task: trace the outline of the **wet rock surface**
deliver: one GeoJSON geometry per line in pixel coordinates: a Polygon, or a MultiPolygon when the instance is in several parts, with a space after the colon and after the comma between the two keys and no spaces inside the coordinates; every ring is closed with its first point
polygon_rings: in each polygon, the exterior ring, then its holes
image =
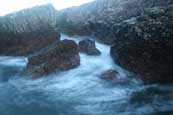
{"type": "Polygon", "coordinates": [[[111,80],[118,77],[119,73],[116,71],[112,69],[105,71],[100,74],[96,75],[102,79],[109,80],[111,80]]]}
{"type": "Polygon", "coordinates": [[[101,52],[96,48],[95,41],[88,39],[80,41],[78,45],[79,47],[79,51],[83,53],[85,53],[89,55],[101,55],[101,52]]]}
{"type": "Polygon", "coordinates": [[[167,7],[157,7],[148,9],[144,14],[136,18],[136,22],[132,24],[127,22],[122,23],[113,27],[116,33],[117,39],[114,46],[111,49],[111,54],[115,61],[116,62],[120,64],[121,66],[138,74],[147,83],[172,83],[173,81],[173,70],[172,72],[173,64],[173,56],[172,52],[173,48],[173,38],[172,40],[173,32],[173,14],[172,16],[173,6],[171,5],[167,7]]]}
{"type": "Polygon", "coordinates": [[[55,45],[55,47],[48,49],[48,50],[34,56],[29,57],[29,61],[27,66],[28,70],[28,74],[32,75],[34,78],[49,74],[56,71],[63,71],[67,70],[72,69],[80,65],[80,60],[78,47],[76,43],[74,41],[70,40],[64,40],[55,45]]]}

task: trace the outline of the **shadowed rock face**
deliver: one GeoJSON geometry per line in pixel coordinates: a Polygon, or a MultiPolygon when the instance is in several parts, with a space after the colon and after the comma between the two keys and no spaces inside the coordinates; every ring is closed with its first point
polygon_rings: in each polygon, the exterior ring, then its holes
{"type": "Polygon", "coordinates": [[[52,5],[51,4],[47,4],[47,5],[32,7],[34,8],[27,9],[11,14],[4,16],[5,17],[0,17],[0,55],[1,55],[24,56],[36,52],[43,48],[48,46],[54,42],[59,40],[60,36],[60,35],[56,30],[55,32],[56,16],[56,11],[52,5]]]}
{"type": "Polygon", "coordinates": [[[171,5],[167,7],[156,7],[148,9],[144,14],[136,18],[136,22],[132,24],[127,21],[118,25],[114,26],[114,29],[116,33],[117,39],[114,46],[111,49],[111,54],[115,61],[116,62],[127,69],[132,71],[140,75],[143,80],[147,83],[172,83],[173,81],[173,53],[172,55],[173,47],[173,38],[172,40],[173,32],[173,6],[171,5]]]}
{"type": "Polygon", "coordinates": [[[60,34],[57,32],[53,30],[47,30],[49,31],[44,30],[43,32],[38,32],[38,31],[34,33],[31,32],[29,35],[29,33],[25,34],[17,34],[5,33],[8,35],[2,35],[4,36],[0,38],[1,39],[0,46],[0,55],[17,56],[26,56],[33,53],[38,51],[45,47],[47,47],[53,43],[60,40],[60,34]]]}
{"type": "Polygon", "coordinates": [[[88,39],[80,41],[78,47],[79,45],[79,51],[83,53],[85,53],[89,55],[101,55],[101,52],[97,49],[94,41],[88,39]]]}
{"type": "Polygon", "coordinates": [[[27,66],[28,68],[28,73],[34,77],[35,78],[40,77],[40,76],[49,74],[56,71],[62,71],[71,69],[76,67],[80,65],[80,60],[78,47],[76,43],[74,41],[70,40],[64,40],[60,42],[53,47],[49,49],[48,50],[34,56],[29,57],[29,61],[27,66]]]}

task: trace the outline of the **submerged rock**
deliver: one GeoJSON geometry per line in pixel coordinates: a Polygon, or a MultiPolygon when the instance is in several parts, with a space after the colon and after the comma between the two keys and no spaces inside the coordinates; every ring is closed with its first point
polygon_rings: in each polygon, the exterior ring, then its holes
{"type": "Polygon", "coordinates": [[[38,6],[27,9],[14,13],[1,17],[0,18],[0,55],[24,56],[31,54],[38,51],[43,48],[48,46],[54,42],[59,41],[60,37],[60,36],[59,32],[55,31],[56,19],[56,11],[52,5],[50,4],[46,4],[48,5],[38,6]]]}
{"type": "Polygon", "coordinates": [[[76,43],[74,41],[70,40],[63,40],[57,44],[52,48],[51,48],[46,51],[40,53],[34,56],[29,57],[29,61],[27,66],[28,70],[28,74],[32,75],[35,79],[35,77],[39,77],[45,75],[47,75],[53,72],[58,71],[62,71],[71,69],[76,67],[80,65],[80,59],[78,47],[76,43]]]}
{"type": "Polygon", "coordinates": [[[118,63],[123,67],[138,74],[147,83],[173,83],[173,52],[172,54],[173,48],[173,38],[172,40],[173,32],[173,17],[172,12],[173,6],[169,5],[171,6],[165,7],[157,7],[149,9],[142,15],[138,17],[137,16],[136,22],[132,24],[130,23],[125,22],[118,25],[114,25],[114,31],[115,29],[117,39],[114,46],[111,49],[111,54],[114,59],[116,63],[118,63]]]}
{"type": "Polygon", "coordinates": [[[117,77],[118,77],[119,73],[116,71],[112,69],[105,71],[100,74],[96,75],[102,79],[111,80],[117,77]]]}
{"type": "Polygon", "coordinates": [[[85,53],[89,55],[101,55],[101,52],[97,49],[94,41],[88,39],[80,41],[78,45],[79,47],[79,51],[83,53],[85,53]]]}

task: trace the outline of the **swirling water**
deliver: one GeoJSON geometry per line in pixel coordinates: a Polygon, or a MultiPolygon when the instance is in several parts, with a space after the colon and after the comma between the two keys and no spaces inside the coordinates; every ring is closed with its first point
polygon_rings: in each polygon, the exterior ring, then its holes
{"type": "MultiPolygon", "coordinates": [[[[96,44],[98,49],[102,52],[102,56],[88,56],[84,54],[80,54],[81,60],[81,65],[77,68],[64,72],[59,73],[55,73],[46,77],[35,80],[29,79],[21,74],[25,68],[27,63],[27,58],[23,57],[0,57],[0,115],[173,115],[173,86],[171,85],[164,86],[158,85],[144,85],[134,78],[129,76],[127,72],[115,64],[113,62],[109,54],[110,47],[99,43],[96,44]],[[101,72],[112,68],[116,70],[120,73],[119,77],[118,77],[113,80],[104,80],[97,77],[96,75],[101,72]]],[[[62,39],[75,39],[77,43],[81,38],[79,37],[69,37],[65,35],[62,35],[62,39]]]]}

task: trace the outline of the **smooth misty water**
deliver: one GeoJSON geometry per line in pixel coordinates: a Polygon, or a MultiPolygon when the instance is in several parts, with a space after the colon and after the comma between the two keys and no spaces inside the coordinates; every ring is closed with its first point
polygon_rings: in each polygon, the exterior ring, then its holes
{"type": "MultiPolygon", "coordinates": [[[[27,59],[23,57],[0,57],[0,115],[173,115],[173,86],[171,85],[164,86],[156,85],[149,85],[147,86],[143,85],[137,80],[127,75],[126,71],[114,64],[109,54],[110,47],[102,44],[97,43],[97,48],[101,50],[102,54],[101,56],[88,56],[84,54],[80,54],[81,58],[81,64],[78,68],[68,71],[51,75],[37,80],[31,80],[21,74],[27,63],[27,59]],[[96,75],[102,71],[113,68],[120,72],[120,76],[112,81],[100,79],[96,75]]],[[[74,39],[66,36],[62,34],[62,39],[68,38],[69,39],[74,39]]],[[[75,38],[77,42],[82,38],[76,37],[75,38]]]]}

